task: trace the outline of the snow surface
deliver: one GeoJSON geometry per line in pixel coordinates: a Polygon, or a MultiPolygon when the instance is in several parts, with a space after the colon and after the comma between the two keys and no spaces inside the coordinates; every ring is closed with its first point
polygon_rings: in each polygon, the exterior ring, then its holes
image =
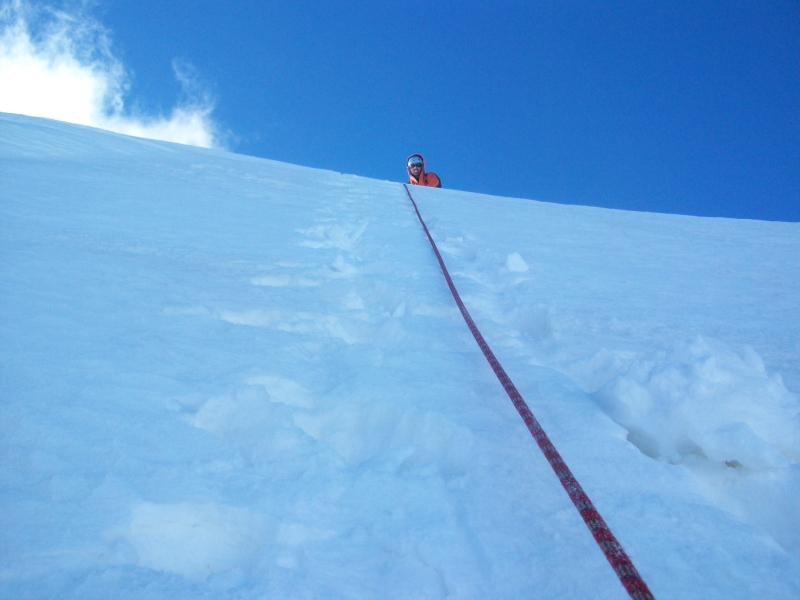
{"type": "MultiPolygon", "coordinates": [[[[0,355],[1,359],[0,594],[3,598],[498,598],[623,598],[627,596],[461,321],[402,185],[242,156],[127,137],[42,119],[0,114],[0,355]]],[[[800,225],[624,212],[414,187],[413,192],[475,321],[577,477],[658,597],[676,599],[799,598],[800,583],[800,225]]]]}

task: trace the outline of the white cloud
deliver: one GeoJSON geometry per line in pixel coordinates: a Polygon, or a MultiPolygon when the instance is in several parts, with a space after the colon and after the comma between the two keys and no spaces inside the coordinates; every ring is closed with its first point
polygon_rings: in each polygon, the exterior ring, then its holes
{"type": "Polygon", "coordinates": [[[0,111],[50,118],[135,136],[206,147],[219,147],[217,128],[210,117],[214,101],[198,87],[193,68],[187,63],[175,60],[172,65],[187,97],[176,106],[168,117],[143,115],[126,108],[125,97],[129,87],[127,74],[122,64],[112,53],[109,35],[100,23],[80,9],[68,12],[48,7],[34,7],[24,0],[11,0],[0,6],[0,111]]]}

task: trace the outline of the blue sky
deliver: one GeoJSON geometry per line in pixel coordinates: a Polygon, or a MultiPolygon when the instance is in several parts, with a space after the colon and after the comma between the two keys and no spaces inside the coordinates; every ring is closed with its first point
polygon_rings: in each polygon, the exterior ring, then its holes
{"type": "Polygon", "coordinates": [[[383,179],[403,181],[405,156],[421,151],[445,187],[556,202],[697,215],[800,221],[800,4],[796,1],[619,1],[380,2],[328,0],[324,2],[102,0],[91,11],[109,32],[113,52],[131,75],[128,105],[151,114],[167,113],[182,93],[172,67],[174,59],[193,67],[194,87],[210,92],[216,102],[211,118],[228,135],[227,146],[236,152],[383,179]]]}

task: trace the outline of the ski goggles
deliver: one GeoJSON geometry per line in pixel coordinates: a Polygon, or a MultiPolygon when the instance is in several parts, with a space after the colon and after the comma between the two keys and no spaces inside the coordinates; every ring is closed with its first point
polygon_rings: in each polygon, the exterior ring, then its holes
{"type": "Polygon", "coordinates": [[[411,168],[415,166],[418,166],[422,167],[423,163],[423,161],[421,157],[417,156],[413,156],[409,159],[407,164],[408,168],[411,168]]]}

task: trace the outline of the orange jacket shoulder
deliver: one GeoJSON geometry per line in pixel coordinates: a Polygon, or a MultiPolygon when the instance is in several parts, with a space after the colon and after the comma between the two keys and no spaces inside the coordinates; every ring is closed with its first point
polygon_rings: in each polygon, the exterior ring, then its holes
{"type": "Polygon", "coordinates": [[[429,187],[441,187],[441,182],[438,176],[434,173],[425,173],[425,185],[429,187]]]}

